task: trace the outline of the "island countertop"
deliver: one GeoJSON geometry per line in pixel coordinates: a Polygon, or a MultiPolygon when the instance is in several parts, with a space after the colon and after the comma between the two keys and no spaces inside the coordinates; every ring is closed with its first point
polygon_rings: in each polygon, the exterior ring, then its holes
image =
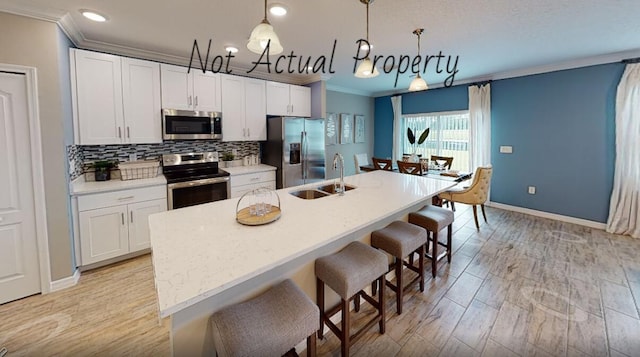
{"type": "Polygon", "coordinates": [[[262,226],[244,226],[235,221],[235,212],[238,199],[231,199],[154,214],[149,219],[154,272],[160,315],[166,317],[261,274],[304,255],[372,224],[418,204],[430,202],[429,198],[454,186],[456,182],[382,171],[376,171],[345,177],[345,183],[357,187],[341,196],[333,195],[312,200],[300,199],[288,193],[301,189],[319,187],[322,183],[311,184],[277,190],[281,203],[282,216],[278,221],[262,226]]]}

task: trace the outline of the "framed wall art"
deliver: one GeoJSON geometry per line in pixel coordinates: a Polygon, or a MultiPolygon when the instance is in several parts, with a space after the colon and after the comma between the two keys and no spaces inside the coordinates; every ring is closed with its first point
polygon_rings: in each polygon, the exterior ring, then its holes
{"type": "Polygon", "coordinates": [[[365,120],[364,115],[355,115],[355,123],[354,130],[355,140],[354,138],[355,143],[364,143],[366,138],[365,133],[365,120]]]}
{"type": "Polygon", "coordinates": [[[338,126],[338,122],[336,116],[336,114],[332,113],[327,113],[327,117],[325,123],[325,145],[336,145],[338,142],[338,137],[339,133],[338,126]]]}
{"type": "Polygon", "coordinates": [[[353,118],[352,114],[342,113],[340,115],[341,133],[340,144],[349,144],[353,143],[353,138],[354,136],[353,131],[354,129],[353,118]]]}

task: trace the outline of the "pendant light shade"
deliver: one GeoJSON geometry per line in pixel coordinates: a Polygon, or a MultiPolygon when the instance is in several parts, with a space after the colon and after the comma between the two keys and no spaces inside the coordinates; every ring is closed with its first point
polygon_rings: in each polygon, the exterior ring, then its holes
{"type": "MultiPolygon", "coordinates": [[[[357,68],[355,75],[355,77],[360,78],[372,78],[378,76],[379,72],[372,62],[368,56],[360,63],[360,64],[357,68]]],[[[369,41],[369,4],[375,0],[358,0],[362,3],[366,5],[366,37],[367,43],[371,43],[369,41]]],[[[368,51],[370,51],[372,46],[369,45],[368,51]]]]}
{"type": "MultiPolygon", "coordinates": [[[[414,78],[410,84],[409,91],[417,91],[424,90],[428,89],[428,86],[425,80],[421,77],[419,73],[418,72],[415,78],[414,78]]],[[[424,30],[424,29],[420,28],[413,31],[413,34],[417,35],[418,41],[418,57],[420,54],[420,37],[424,30]]]]}
{"type": "Polygon", "coordinates": [[[277,35],[272,26],[267,19],[267,0],[264,1],[264,17],[261,23],[260,23],[252,30],[247,47],[250,51],[258,54],[262,54],[268,43],[269,45],[269,54],[278,54],[282,52],[283,48],[277,35]]]}
{"type": "Polygon", "coordinates": [[[357,68],[355,75],[355,77],[362,78],[371,78],[375,77],[379,75],[379,71],[377,69],[373,64],[371,60],[367,57],[360,64],[357,68]]]}

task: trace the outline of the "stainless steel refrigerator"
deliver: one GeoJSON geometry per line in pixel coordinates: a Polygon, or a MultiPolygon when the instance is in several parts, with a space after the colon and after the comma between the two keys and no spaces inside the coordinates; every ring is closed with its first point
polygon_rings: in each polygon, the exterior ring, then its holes
{"type": "Polygon", "coordinates": [[[290,187],[325,180],[325,165],[324,118],[315,119],[286,117],[273,117],[267,119],[267,140],[262,146],[263,163],[277,167],[276,176],[276,188],[290,187]]]}

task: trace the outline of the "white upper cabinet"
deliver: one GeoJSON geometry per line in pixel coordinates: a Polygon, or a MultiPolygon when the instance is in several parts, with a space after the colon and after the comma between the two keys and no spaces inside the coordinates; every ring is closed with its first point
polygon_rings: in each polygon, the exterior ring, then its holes
{"type": "Polygon", "coordinates": [[[221,111],[221,90],[220,75],[210,72],[203,73],[198,69],[192,68],[188,74],[188,67],[161,64],[162,108],[171,109],[209,111],[221,111]]]}
{"type": "Polygon", "coordinates": [[[161,128],[161,106],[160,83],[160,71],[158,63],[127,58],[122,58],[122,75],[123,97],[125,138],[124,142],[132,144],[147,143],[162,143],[161,128]]]}
{"type": "Polygon", "coordinates": [[[81,50],[71,49],[71,65],[74,114],[75,142],[81,145],[95,145],[141,143],[161,143],[160,112],[160,72],[158,63],[81,50]]]}
{"type": "Polygon", "coordinates": [[[286,116],[307,117],[311,117],[311,91],[309,87],[299,86],[276,82],[267,81],[267,115],[286,116]]]}
{"type": "Polygon", "coordinates": [[[223,137],[223,141],[253,141],[266,140],[266,92],[265,81],[262,80],[230,75],[221,75],[222,89],[223,137]]]}

